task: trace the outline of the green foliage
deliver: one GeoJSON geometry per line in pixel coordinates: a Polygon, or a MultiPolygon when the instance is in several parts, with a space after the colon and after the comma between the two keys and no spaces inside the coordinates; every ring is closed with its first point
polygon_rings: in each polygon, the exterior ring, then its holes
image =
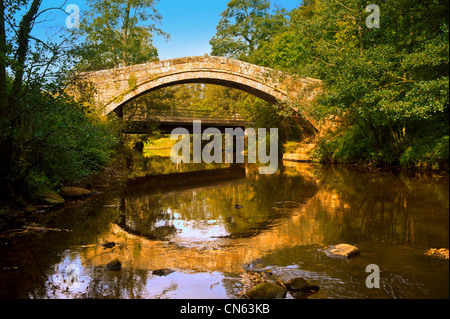
{"type": "Polygon", "coordinates": [[[55,188],[67,183],[75,182],[97,170],[103,169],[110,159],[117,142],[117,137],[113,132],[118,132],[117,127],[112,127],[114,123],[100,117],[93,112],[94,90],[87,85],[79,88],[83,93],[76,102],[65,94],[68,77],[68,69],[72,64],[72,57],[65,46],[69,40],[65,39],[58,43],[45,42],[32,36],[31,32],[38,16],[51,9],[41,9],[41,0],[21,1],[12,0],[0,5],[0,164],[0,199],[11,203],[22,202],[24,197],[32,197],[40,188],[55,188]],[[6,32],[5,21],[11,23],[6,32]],[[17,10],[22,5],[24,10],[17,10]]]}
{"type": "Polygon", "coordinates": [[[13,130],[11,137],[18,150],[16,157],[5,177],[14,185],[16,185],[16,190],[25,194],[33,194],[39,189],[48,187],[55,188],[68,183],[75,182],[89,175],[93,172],[104,169],[113,155],[113,151],[118,141],[118,137],[113,135],[112,123],[100,118],[94,114],[88,115],[85,107],[63,96],[56,96],[49,93],[44,93],[37,91],[28,94],[23,100],[23,107],[26,113],[23,119],[23,124],[13,130]],[[19,184],[24,189],[18,189],[19,184]]]}
{"type": "Polygon", "coordinates": [[[221,15],[221,19],[217,27],[217,32],[210,42],[212,46],[212,55],[233,57],[234,58],[245,59],[254,52],[264,41],[267,42],[283,27],[286,22],[285,13],[283,9],[272,13],[270,1],[266,0],[231,0],[228,4],[227,8],[221,15]]]}
{"type": "Polygon", "coordinates": [[[173,86],[157,90],[144,95],[129,103],[124,110],[126,117],[143,116],[151,117],[152,113],[158,114],[162,111],[166,111],[174,107],[178,109],[203,111],[211,116],[229,116],[237,113],[246,116],[253,116],[256,105],[264,104],[264,101],[248,93],[235,89],[218,85],[193,83],[173,86]]]}
{"type": "Polygon", "coordinates": [[[322,160],[354,163],[363,162],[386,164],[420,165],[446,167],[443,163],[448,160],[448,152],[444,151],[449,135],[448,123],[449,89],[449,33],[448,2],[436,0],[416,1],[385,1],[380,5],[381,25],[379,29],[368,29],[365,23],[368,14],[365,10],[370,1],[350,0],[343,1],[321,0],[309,0],[289,13],[289,24],[269,42],[263,44],[252,55],[255,62],[274,68],[284,69],[303,76],[316,77],[324,81],[325,93],[318,99],[314,113],[309,115],[319,116],[322,120],[339,119],[342,131],[329,133],[321,139],[318,155],[322,160]]]}
{"type": "Polygon", "coordinates": [[[125,1],[111,0],[88,0],[90,10],[81,24],[80,37],[84,37],[85,41],[74,50],[80,61],[79,68],[83,70],[97,70],[143,63],[149,61],[154,61],[158,59],[158,53],[153,44],[153,34],[169,37],[158,26],[162,19],[156,8],[157,0],[129,0],[125,1]]]}
{"type": "Polygon", "coordinates": [[[436,169],[448,170],[449,152],[449,136],[446,136],[438,138],[428,137],[420,140],[417,144],[410,146],[405,151],[400,158],[401,164],[405,165],[424,166],[436,169]]]}

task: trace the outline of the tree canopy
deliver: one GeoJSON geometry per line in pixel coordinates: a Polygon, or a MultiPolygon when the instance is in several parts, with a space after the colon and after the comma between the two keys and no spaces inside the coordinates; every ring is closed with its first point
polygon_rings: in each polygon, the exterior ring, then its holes
{"type": "Polygon", "coordinates": [[[309,111],[309,115],[323,121],[329,119],[339,120],[339,129],[322,138],[320,156],[324,160],[351,162],[366,161],[375,163],[413,165],[425,164],[437,167],[448,167],[448,152],[449,36],[448,1],[429,0],[423,1],[384,1],[380,6],[380,28],[370,28],[365,24],[371,10],[366,11],[369,1],[353,0],[340,1],[332,0],[309,0],[289,13],[289,26],[259,47],[251,58],[256,63],[324,80],[326,92],[309,111]]]}
{"type": "Polygon", "coordinates": [[[219,56],[226,56],[244,60],[258,49],[263,42],[269,41],[286,23],[285,10],[278,10],[274,12],[271,7],[270,1],[266,0],[233,0],[228,3],[227,9],[221,15],[221,19],[217,27],[217,32],[210,42],[212,46],[212,55],[219,56]]]}
{"type": "Polygon", "coordinates": [[[156,8],[157,0],[128,0],[124,1],[114,0],[88,0],[89,10],[81,23],[80,36],[87,40],[77,48],[77,52],[81,59],[81,68],[86,70],[103,69],[136,64],[158,60],[158,53],[153,44],[153,35],[169,36],[159,28],[162,18],[156,8]]]}
{"type": "Polygon", "coordinates": [[[73,65],[69,48],[71,39],[70,35],[57,42],[52,43],[49,39],[37,38],[32,34],[33,28],[38,22],[43,13],[53,10],[60,10],[60,7],[42,8],[42,0],[7,0],[0,3],[0,200],[23,203],[24,198],[31,198],[39,191],[45,188],[57,188],[66,183],[71,183],[89,175],[98,170],[105,167],[110,159],[117,141],[117,133],[110,129],[110,122],[95,115],[89,106],[67,95],[65,91],[67,84],[67,67],[73,65]]]}

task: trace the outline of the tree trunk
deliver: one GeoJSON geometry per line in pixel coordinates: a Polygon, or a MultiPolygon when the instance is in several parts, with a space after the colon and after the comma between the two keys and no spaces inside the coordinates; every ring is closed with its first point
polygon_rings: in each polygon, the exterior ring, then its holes
{"type": "Polygon", "coordinates": [[[7,105],[8,101],[7,88],[6,65],[7,53],[5,25],[4,15],[5,11],[4,1],[0,0],[0,115],[4,118],[6,117],[7,105]]]}
{"type": "Polygon", "coordinates": [[[122,55],[122,67],[126,67],[128,63],[127,49],[128,43],[128,26],[130,17],[131,5],[131,1],[128,1],[127,6],[125,13],[124,21],[122,30],[123,34],[123,39],[122,37],[123,42],[122,55]]]}
{"type": "Polygon", "coordinates": [[[13,104],[17,103],[17,99],[20,95],[22,89],[26,58],[28,53],[29,43],[29,37],[36,14],[37,14],[42,1],[43,0],[33,0],[29,10],[25,16],[23,17],[19,27],[18,36],[17,43],[18,41],[18,47],[16,52],[16,56],[17,66],[14,71],[15,71],[14,81],[11,93],[9,97],[10,106],[14,108],[13,104]]]}
{"type": "Polygon", "coordinates": [[[358,32],[359,41],[360,51],[360,55],[363,55],[364,53],[365,46],[364,43],[364,23],[363,19],[361,15],[361,8],[358,8],[358,18],[357,16],[358,32]]]}
{"type": "Polygon", "coordinates": [[[17,35],[17,48],[14,58],[16,62],[12,68],[14,79],[10,93],[7,91],[6,80],[6,65],[5,54],[6,44],[4,41],[5,37],[5,26],[4,21],[5,8],[3,0],[0,5],[0,54],[0,101],[2,120],[4,121],[3,125],[2,139],[0,144],[2,155],[0,163],[1,167],[2,178],[0,190],[5,193],[7,197],[14,198],[16,191],[24,187],[23,179],[17,171],[17,161],[23,152],[21,145],[15,141],[15,136],[20,129],[22,122],[22,118],[23,110],[21,110],[19,101],[22,95],[26,60],[28,54],[30,33],[40,6],[43,0],[33,0],[28,12],[24,15],[20,23],[17,35]]]}
{"type": "Polygon", "coordinates": [[[9,112],[8,103],[7,88],[6,65],[7,51],[6,43],[5,20],[4,21],[5,8],[3,0],[0,0],[0,198],[6,194],[8,189],[6,180],[10,159],[10,157],[6,150],[9,144],[7,135],[8,127],[8,110],[9,112]]]}

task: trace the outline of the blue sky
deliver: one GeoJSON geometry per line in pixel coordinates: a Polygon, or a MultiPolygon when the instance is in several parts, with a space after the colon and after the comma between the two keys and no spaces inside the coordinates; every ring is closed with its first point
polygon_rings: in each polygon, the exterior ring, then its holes
{"type": "MultiPolygon", "coordinates": [[[[161,28],[171,36],[171,40],[168,42],[161,37],[155,37],[154,42],[158,50],[160,59],[167,59],[186,56],[203,55],[206,53],[210,53],[211,49],[209,42],[216,32],[216,28],[220,19],[220,15],[226,8],[229,0],[160,0],[157,6],[159,12],[163,17],[161,28]]],[[[36,25],[34,32],[41,37],[47,33],[55,33],[52,30],[65,26],[66,15],[62,12],[54,11],[47,18],[47,22],[36,25]]],[[[290,10],[300,5],[301,0],[272,0],[271,3],[285,9],[290,10]]],[[[41,8],[64,5],[64,0],[44,0],[41,8]]],[[[66,4],[75,4],[79,6],[82,11],[88,9],[85,0],[68,0],[66,4]]]]}
{"type": "MultiPolygon", "coordinates": [[[[162,59],[186,56],[203,55],[206,53],[210,53],[211,49],[209,42],[216,32],[216,28],[220,19],[220,15],[227,7],[229,0],[161,0],[157,7],[163,18],[163,30],[167,32],[171,35],[171,41],[167,43],[162,39],[156,39],[155,43],[159,51],[160,58],[162,59]]],[[[299,6],[301,0],[272,0],[271,3],[289,10],[299,6]]]]}

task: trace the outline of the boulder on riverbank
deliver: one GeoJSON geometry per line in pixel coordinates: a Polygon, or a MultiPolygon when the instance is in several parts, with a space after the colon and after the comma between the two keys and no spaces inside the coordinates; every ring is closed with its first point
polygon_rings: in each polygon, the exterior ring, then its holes
{"type": "Polygon", "coordinates": [[[65,198],[79,198],[89,196],[93,193],[92,192],[86,189],[78,187],[69,187],[65,186],[61,188],[61,196],[65,198]]]}

